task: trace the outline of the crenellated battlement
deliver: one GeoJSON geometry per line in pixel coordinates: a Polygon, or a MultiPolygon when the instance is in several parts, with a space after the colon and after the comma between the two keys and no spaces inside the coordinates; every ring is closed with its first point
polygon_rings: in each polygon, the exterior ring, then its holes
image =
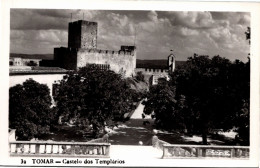
{"type": "Polygon", "coordinates": [[[68,48],[62,47],[54,49],[54,59],[58,66],[67,69],[77,69],[85,66],[91,64],[95,64],[103,66],[104,65],[109,65],[109,69],[113,70],[114,72],[122,74],[127,77],[134,75],[134,70],[136,66],[136,46],[121,46],[118,51],[112,50],[107,50],[97,49],[97,28],[98,22],[93,22],[82,20],[77,21],[69,23],[68,36],[68,48]]]}
{"type": "Polygon", "coordinates": [[[83,25],[81,24],[88,25],[96,25],[99,23],[95,22],[88,21],[82,20],[77,20],[79,21],[69,22],[70,25],[83,25]]]}
{"type": "Polygon", "coordinates": [[[55,51],[56,50],[69,52],[77,52],[78,50],[78,48],[69,48],[65,47],[62,47],[58,48],[54,48],[54,53],[55,51]]]}
{"type": "Polygon", "coordinates": [[[110,50],[94,49],[81,49],[83,48],[77,50],[81,52],[91,53],[95,53],[99,54],[97,53],[103,54],[107,54],[109,56],[113,55],[126,56],[134,56],[135,52],[136,51],[126,51],[120,50],[118,51],[110,50]]]}
{"type": "Polygon", "coordinates": [[[65,52],[75,53],[79,51],[79,52],[94,53],[106,54],[110,56],[110,55],[114,55],[129,56],[134,56],[135,52],[136,51],[130,51],[118,50],[120,51],[110,50],[94,49],[77,48],[69,48],[65,47],[61,47],[59,48],[54,48],[54,50],[59,50],[65,52]]]}

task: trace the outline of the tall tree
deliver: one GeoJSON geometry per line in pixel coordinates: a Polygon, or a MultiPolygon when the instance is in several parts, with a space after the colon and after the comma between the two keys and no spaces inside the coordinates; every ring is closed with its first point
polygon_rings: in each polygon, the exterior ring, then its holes
{"type": "Polygon", "coordinates": [[[50,129],[50,125],[54,116],[50,108],[51,104],[51,100],[49,88],[48,89],[47,85],[41,84],[31,79],[25,81],[22,85],[19,84],[10,88],[9,91],[9,127],[15,129],[16,129],[16,134],[19,140],[29,140],[33,138],[37,138],[44,134],[49,133],[50,129]]]}
{"type": "MultiPolygon", "coordinates": [[[[194,56],[189,58],[185,65],[181,68],[178,68],[172,75],[172,85],[176,85],[176,95],[184,95],[186,104],[193,118],[189,117],[185,119],[192,123],[192,127],[188,127],[193,133],[202,133],[203,144],[207,144],[207,134],[212,129],[221,129],[225,131],[232,129],[233,127],[240,128],[245,127],[242,125],[248,125],[248,122],[245,116],[244,123],[238,123],[241,119],[241,110],[244,109],[247,104],[243,102],[248,102],[249,98],[249,69],[246,69],[247,65],[239,61],[232,63],[227,59],[215,56],[211,59],[207,56],[199,56],[195,53],[194,56]]],[[[248,139],[244,136],[245,140],[248,139]]]]}
{"type": "Polygon", "coordinates": [[[92,131],[93,135],[97,136],[103,133],[105,126],[109,126],[111,124],[116,120],[121,118],[124,114],[130,111],[134,108],[133,103],[133,96],[136,93],[131,89],[129,84],[119,75],[110,70],[103,70],[99,68],[94,65],[90,65],[79,70],[74,72],[73,72],[66,76],[64,78],[57,87],[58,91],[57,95],[54,98],[57,103],[57,107],[59,115],[61,115],[65,121],[70,119],[75,118],[79,126],[80,126],[87,131],[92,131]]]}
{"type": "Polygon", "coordinates": [[[142,102],[145,106],[144,111],[144,113],[148,115],[152,114],[153,118],[155,118],[155,123],[157,128],[159,128],[167,130],[179,130],[183,129],[182,115],[178,112],[180,112],[178,104],[176,99],[175,98],[175,93],[174,88],[171,88],[165,80],[158,80],[161,81],[157,84],[159,85],[154,85],[150,86],[149,92],[148,92],[146,100],[142,102]]]}

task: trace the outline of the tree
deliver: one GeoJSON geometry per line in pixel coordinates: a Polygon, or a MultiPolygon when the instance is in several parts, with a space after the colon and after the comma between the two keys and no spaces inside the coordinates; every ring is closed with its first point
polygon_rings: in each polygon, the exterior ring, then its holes
{"type": "Polygon", "coordinates": [[[27,66],[37,66],[37,63],[33,61],[29,61],[27,64],[27,66]]]}
{"type": "Polygon", "coordinates": [[[178,107],[179,107],[176,99],[175,98],[175,93],[174,88],[171,88],[168,84],[166,80],[162,80],[157,84],[159,85],[153,85],[151,86],[147,95],[147,99],[142,103],[145,105],[144,112],[144,114],[150,115],[151,113],[154,119],[155,117],[155,123],[157,128],[161,128],[167,130],[173,130],[173,129],[177,130],[181,130],[183,129],[182,116],[178,113],[180,112],[178,107]]]}
{"type": "Polygon", "coordinates": [[[59,116],[63,116],[64,121],[68,121],[74,118],[76,121],[77,125],[83,129],[87,132],[92,132],[95,137],[99,135],[104,133],[105,126],[111,125],[118,120],[120,120],[124,114],[130,111],[134,108],[133,103],[133,98],[134,92],[123,78],[118,74],[110,70],[103,70],[94,65],[89,65],[69,74],[61,81],[57,87],[58,91],[56,96],[54,98],[56,102],[59,116]]]}
{"type": "Polygon", "coordinates": [[[249,145],[249,138],[250,126],[249,121],[250,111],[249,106],[250,108],[250,60],[249,58],[248,62],[244,63],[238,60],[237,60],[232,64],[231,69],[232,77],[231,75],[230,79],[232,82],[230,87],[230,91],[232,94],[231,100],[229,101],[233,102],[233,106],[236,107],[234,114],[230,119],[234,124],[235,130],[242,141],[243,145],[249,145]]]}
{"type": "Polygon", "coordinates": [[[145,82],[145,79],[143,74],[140,70],[139,72],[137,72],[135,77],[137,81],[140,81],[145,82]]]}
{"type": "Polygon", "coordinates": [[[29,140],[33,138],[37,138],[44,134],[49,133],[50,129],[50,125],[55,115],[51,112],[51,100],[49,88],[48,89],[47,85],[41,84],[31,79],[25,81],[22,85],[20,84],[14,86],[9,89],[9,127],[15,129],[16,129],[16,134],[19,140],[29,140]]]}
{"type": "MultiPolygon", "coordinates": [[[[211,59],[207,56],[200,56],[194,53],[194,56],[189,58],[184,66],[176,69],[176,70],[172,75],[172,79],[171,84],[176,86],[176,96],[185,95],[185,103],[190,114],[185,117],[186,124],[190,123],[188,128],[190,132],[202,134],[203,144],[207,144],[207,135],[211,129],[221,129],[225,131],[232,129],[234,127],[239,128],[246,127],[242,125],[248,125],[247,118],[243,119],[244,123],[238,123],[241,119],[241,110],[244,109],[247,104],[244,102],[249,102],[249,68],[242,62],[238,61],[231,63],[228,59],[222,58],[219,56],[215,56],[211,59]]],[[[244,137],[246,141],[245,135],[244,137]]]]}
{"type": "Polygon", "coordinates": [[[245,32],[246,36],[246,40],[249,40],[249,45],[251,42],[251,28],[249,27],[247,27],[247,31],[245,32]]]}

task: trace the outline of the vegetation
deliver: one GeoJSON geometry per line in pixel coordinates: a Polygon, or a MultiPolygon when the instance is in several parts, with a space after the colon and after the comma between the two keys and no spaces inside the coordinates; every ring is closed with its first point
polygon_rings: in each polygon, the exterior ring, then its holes
{"type": "Polygon", "coordinates": [[[174,73],[171,74],[171,81],[151,87],[147,101],[143,103],[145,104],[144,112],[148,114],[154,112],[158,127],[169,130],[181,130],[193,134],[202,134],[203,144],[207,144],[207,134],[212,130],[221,130],[226,131],[235,128],[241,138],[248,144],[249,134],[249,96],[250,82],[249,78],[250,74],[250,62],[244,63],[237,60],[233,63],[226,59],[219,56],[215,56],[211,59],[207,56],[200,56],[194,53],[194,56],[189,58],[184,65],[176,69],[174,73]]]}
{"type": "Polygon", "coordinates": [[[162,81],[157,85],[153,85],[151,86],[147,95],[147,100],[142,102],[145,106],[144,111],[145,114],[150,115],[155,119],[155,123],[157,128],[162,128],[167,130],[178,129],[182,129],[183,125],[180,121],[181,119],[181,115],[179,114],[180,110],[176,110],[178,106],[178,102],[175,98],[175,93],[174,89],[169,86],[167,82],[162,81]]]}
{"type": "Polygon", "coordinates": [[[134,99],[136,99],[136,92],[130,88],[130,86],[127,82],[127,80],[123,79],[120,75],[110,70],[103,70],[98,68],[93,65],[90,65],[68,75],[64,77],[64,78],[57,87],[58,91],[57,95],[54,98],[57,104],[58,114],[59,116],[63,116],[63,121],[65,122],[74,121],[77,126],[82,128],[86,132],[92,132],[95,137],[104,133],[105,129],[105,126],[109,126],[115,124],[115,122],[122,119],[124,114],[134,109],[134,99]]]}
{"type": "MultiPolygon", "coordinates": [[[[50,91],[46,85],[40,84],[31,79],[27,80],[21,85],[17,85],[9,89],[9,127],[15,129],[19,140],[29,140],[33,138],[37,138],[49,133],[52,126],[56,124],[58,120],[62,119],[61,123],[68,122],[75,125],[84,132],[92,133],[94,137],[104,134],[106,126],[113,126],[118,121],[122,121],[125,114],[130,112],[136,108],[135,103],[146,97],[143,103],[145,105],[144,114],[151,114],[155,121],[157,128],[162,129],[180,131],[191,134],[201,134],[203,144],[207,144],[207,138],[208,134],[215,130],[220,130],[224,131],[235,130],[238,134],[237,140],[242,140],[243,145],[249,145],[249,131],[250,126],[249,122],[250,90],[250,59],[246,63],[236,60],[233,62],[225,58],[218,56],[211,58],[209,56],[194,54],[194,57],[189,57],[187,61],[176,68],[174,72],[170,74],[171,80],[159,79],[159,85],[151,86],[146,94],[146,86],[143,74],[139,71],[134,79],[124,79],[121,75],[109,70],[104,70],[92,65],[80,69],[66,75],[56,87],[56,94],[54,97],[56,104],[56,108],[51,108],[51,102],[50,91]]],[[[245,33],[250,45],[250,26],[245,33]]]]}
{"type": "Polygon", "coordinates": [[[35,61],[31,61],[27,63],[27,66],[33,66],[31,67],[37,66],[37,63],[33,62],[35,61]]]}
{"type": "Polygon", "coordinates": [[[51,104],[51,100],[49,88],[46,85],[40,84],[33,80],[31,79],[25,81],[22,85],[19,84],[10,88],[9,91],[9,127],[15,129],[16,129],[16,134],[19,140],[29,140],[33,138],[37,138],[45,134],[49,133],[54,117],[54,114],[50,108],[51,104]]]}
{"type": "Polygon", "coordinates": [[[138,81],[145,82],[145,78],[142,72],[140,71],[136,73],[135,79],[138,81]]]}
{"type": "Polygon", "coordinates": [[[251,29],[252,28],[248,27],[246,33],[245,31],[246,36],[246,40],[249,40],[249,45],[251,42],[251,29]]]}

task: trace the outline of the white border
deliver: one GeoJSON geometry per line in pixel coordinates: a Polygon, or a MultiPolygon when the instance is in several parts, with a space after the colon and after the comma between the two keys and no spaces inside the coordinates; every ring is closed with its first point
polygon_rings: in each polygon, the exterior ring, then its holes
{"type": "Polygon", "coordinates": [[[20,158],[10,158],[8,155],[8,100],[9,78],[8,66],[10,35],[10,8],[43,8],[66,9],[75,9],[118,10],[146,10],[169,11],[169,10],[178,11],[232,11],[251,12],[251,28],[252,32],[251,43],[251,88],[250,121],[251,125],[250,130],[250,160],[212,160],[206,159],[202,160],[196,159],[187,159],[183,160],[179,159],[171,159],[147,162],[141,160],[131,161],[131,156],[129,156],[129,162],[124,165],[114,165],[117,166],[193,166],[199,167],[203,166],[234,167],[258,167],[259,161],[259,82],[259,69],[260,37],[260,3],[247,2],[184,2],[176,1],[178,2],[166,1],[118,1],[95,1],[77,0],[79,1],[59,0],[1,0],[1,5],[0,30],[1,34],[0,45],[1,46],[0,65],[1,69],[0,74],[0,105],[1,109],[0,114],[0,128],[1,134],[0,143],[1,147],[0,152],[0,165],[20,165],[20,158]]]}

